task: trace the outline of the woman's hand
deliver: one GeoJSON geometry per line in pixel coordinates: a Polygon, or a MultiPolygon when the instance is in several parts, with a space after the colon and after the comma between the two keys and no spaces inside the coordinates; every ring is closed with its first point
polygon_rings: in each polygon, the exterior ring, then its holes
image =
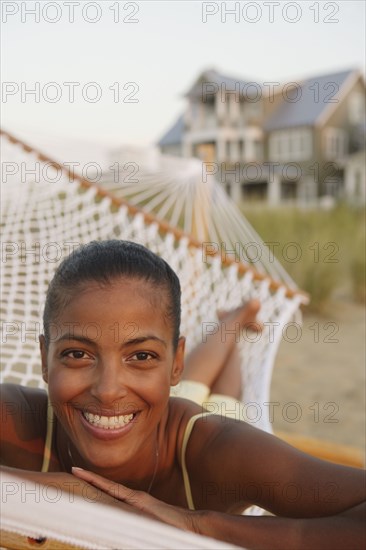
{"type": "Polygon", "coordinates": [[[199,532],[197,524],[197,518],[200,512],[194,512],[170,505],[155,498],[145,492],[131,489],[123,485],[109,480],[101,476],[89,471],[74,467],[72,470],[73,475],[100,489],[105,493],[131,506],[135,509],[163,522],[184,530],[199,532]]]}
{"type": "Polygon", "coordinates": [[[96,486],[91,485],[82,479],[65,472],[47,472],[47,473],[36,471],[23,470],[6,466],[0,466],[0,474],[9,474],[20,480],[24,483],[25,488],[27,491],[29,482],[29,490],[35,486],[39,489],[39,494],[43,495],[48,493],[43,492],[43,488],[52,487],[56,488],[64,494],[69,494],[71,503],[75,496],[80,497],[89,502],[98,502],[110,505],[127,508],[121,503],[112,498],[103,491],[97,489],[96,486]]]}

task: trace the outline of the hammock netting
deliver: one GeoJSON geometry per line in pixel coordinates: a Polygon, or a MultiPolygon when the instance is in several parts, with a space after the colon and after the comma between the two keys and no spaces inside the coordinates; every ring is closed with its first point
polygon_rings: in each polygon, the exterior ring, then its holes
{"type": "Polygon", "coordinates": [[[200,162],[153,156],[127,149],[120,163],[122,168],[117,185],[107,180],[103,189],[70,174],[31,148],[3,132],[1,137],[2,157],[7,174],[2,183],[1,211],[2,215],[1,309],[2,321],[2,380],[39,387],[43,386],[40,369],[38,337],[42,330],[42,314],[47,287],[59,262],[79,245],[90,241],[114,238],[134,241],[143,244],[166,260],[178,274],[182,288],[182,334],[186,335],[188,351],[211,331],[218,330],[217,311],[231,309],[252,298],[258,298],[261,303],[259,320],[265,323],[264,333],[255,336],[247,331],[237,331],[236,337],[242,352],[242,401],[249,406],[253,403],[252,416],[256,426],[271,431],[266,404],[269,400],[270,383],[274,360],[284,327],[305,300],[304,295],[297,291],[297,287],[215,180],[203,181],[200,162]],[[130,171],[131,164],[138,166],[138,183],[129,183],[130,177],[123,176],[123,170],[130,171]],[[255,250],[254,262],[242,257],[250,249],[255,250]],[[225,249],[225,254],[210,255],[205,252],[225,249]],[[240,263],[231,251],[240,249],[240,263]],[[122,196],[129,200],[125,204],[117,198],[122,196]],[[200,247],[199,239],[207,243],[200,247]]]}

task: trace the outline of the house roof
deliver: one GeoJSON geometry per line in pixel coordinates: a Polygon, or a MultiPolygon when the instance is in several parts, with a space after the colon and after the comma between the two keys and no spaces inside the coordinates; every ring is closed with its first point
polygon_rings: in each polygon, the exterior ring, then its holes
{"type": "Polygon", "coordinates": [[[300,126],[311,126],[315,125],[318,119],[329,106],[339,101],[339,93],[343,85],[350,75],[356,71],[353,70],[352,70],[310,78],[294,86],[291,91],[289,86],[288,91],[289,101],[285,97],[273,114],[271,114],[263,126],[266,131],[271,131],[300,126]],[[298,100],[291,102],[291,99],[295,100],[298,95],[298,100]]]}
{"type": "MultiPolygon", "coordinates": [[[[185,95],[188,97],[202,97],[202,83],[205,82],[210,83],[217,84],[217,86],[223,86],[226,90],[231,91],[238,89],[239,92],[242,92],[244,87],[251,82],[238,78],[231,76],[225,75],[219,72],[214,69],[210,69],[203,72],[197,79],[193,85],[188,91],[185,95]]],[[[246,90],[246,94],[249,94],[250,90],[246,90]]]]}
{"type": "Polygon", "coordinates": [[[181,143],[184,129],[184,115],[180,115],[173,125],[162,137],[158,142],[158,146],[175,145],[181,143]]]}
{"type": "MultiPolygon", "coordinates": [[[[337,100],[342,87],[350,76],[359,72],[353,69],[345,71],[311,78],[297,83],[299,87],[288,88],[288,99],[295,99],[298,93],[300,98],[293,102],[286,100],[286,96],[275,111],[268,117],[263,126],[265,131],[269,132],[282,129],[300,126],[313,126],[329,107],[335,104],[333,100],[337,100]]],[[[207,70],[202,73],[185,96],[192,97],[202,94],[202,81],[225,85],[228,90],[234,90],[237,84],[241,89],[250,82],[224,75],[214,70],[207,70]]],[[[161,146],[181,144],[184,130],[184,120],[182,114],[163,136],[157,144],[161,146]]],[[[267,94],[267,88],[262,92],[267,94]]]]}

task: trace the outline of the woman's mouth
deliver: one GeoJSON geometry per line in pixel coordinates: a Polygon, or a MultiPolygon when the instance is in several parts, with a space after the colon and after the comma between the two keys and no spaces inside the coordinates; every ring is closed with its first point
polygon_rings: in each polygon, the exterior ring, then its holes
{"type": "Polygon", "coordinates": [[[126,415],[110,416],[106,416],[95,414],[85,411],[83,411],[82,414],[84,418],[87,422],[93,426],[106,430],[118,430],[128,425],[135,417],[135,413],[133,413],[126,415]]]}

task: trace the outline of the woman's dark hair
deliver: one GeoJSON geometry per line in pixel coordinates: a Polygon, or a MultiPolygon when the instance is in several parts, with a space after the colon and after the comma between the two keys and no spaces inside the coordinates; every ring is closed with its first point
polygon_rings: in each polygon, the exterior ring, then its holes
{"type": "Polygon", "coordinates": [[[55,320],[70,299],[83,283],[92,282],[107,284],[120,277],[124,277],[145,280],[162,289],[166,290],[168,298],[167,303],[167,314],[173,323],[173,345],[175,350],[178,343],[180,327],[181,309],[181,292],[179,279],[170,266],[161,258],[143,246],[134,242],[118,240],[108,240],[104,241],[93,241],[76,249],[66,258],[62,262],[57,269],[48,289],[43,317],[44,333],[47,347],[50,341],[50,323],[55,320]]]}

